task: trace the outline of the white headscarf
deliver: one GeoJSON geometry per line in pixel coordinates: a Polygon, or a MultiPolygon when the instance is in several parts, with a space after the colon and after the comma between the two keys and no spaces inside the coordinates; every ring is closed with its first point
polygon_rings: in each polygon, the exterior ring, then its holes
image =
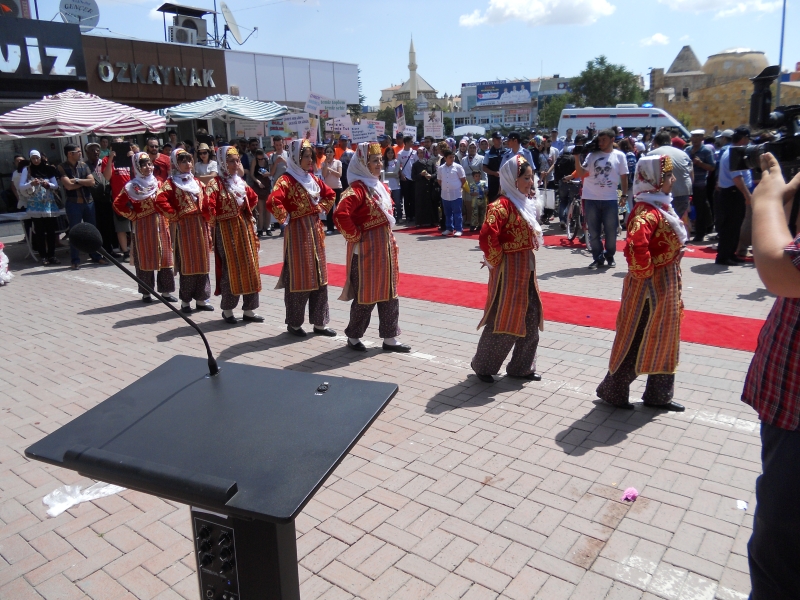
{"type": "Polygon", "coordinates": [[[159,187],[159,182],[152,172],[149,176],[144,176],[141,171],[139,162],[142,157],[147,157],[149,160],[149,155],[145,152],[137,152],[132,157],[132,167],[134,176],[125,186],[125,190],[129,197],[136,201],[142,201],[155,195],[159,187]]]}
{"type": "Polygon", "coordinates": [[[348,168],[347,177],[348,183],[352,185],[356,181],[362,182],[367,188],[389,221],[390,227],[395,225],[396,221],[393,215],[393,206],[391,196],[389,192],[377,176],[370,174],[368,167],[369,149],[372,144],[379,146],[373,142],[363,142],[358,144],[356,152],[352,159],[348,168]]]}
{"type": "Polygon", "coordinates": [[[222,146],[217,149],[216,156],[219,170],[218,175],[223,181],[226,191],[233,196],[238,206],[242,206],[247,196],[246,191],[246,184],[242,178],[236,173],[229,175],[227,164],[227,157],[229,153],[238,156],[238,150],[232,146],[222,146]]]}
{"type": "Polygon", "coordinates": [[[662,155],[643,156],[637,163],[633,186],[633,193],[635,201],[649,204],[660,211],[678,237],[682,245],[686,243],[688,235],[684,224],[672,207],[672,194],[666,194],[661,191],[664,181],[664,174],[673,170],[672,161],[670,157],[662,155]]]}
{"type": "Polygon", "coordinates": [[[191,170],[187,173],[180,172],[177,159],[179,154],[183,153],[190,154],[182,148],[177,148],[171,152],[171,159],[172,173],[171,178],[174,184],[183,191],[197,197],[200,192],[200,187],[191,170]]]}
{"type": "Polygon", "coordinates": [[[535,247],[537,248],[543,244],[543,233],[537,218],[541,210],[536,197],[529,198],[517,189],[516,184],[520,171],[521,166],[530,164],[522,155],[517,154],[506,161],[500,169],[499,174],[501,193],[510,199],[521,215],[533,230],[535,238],[535,247]]]}
{"type": "Polygon", "coordinates": [[[318,183],[309,171],[304,170],[300,165],[302,152],[304,148],[311,148],[313,157],[313,147],[308,139],[301,139],[299,140],[292,140],[288,151],[289,159],[286,172],[290,174],[306,191],[309,195],[313,204],[318,204],[320,197],[320,188],[318,183]]]}

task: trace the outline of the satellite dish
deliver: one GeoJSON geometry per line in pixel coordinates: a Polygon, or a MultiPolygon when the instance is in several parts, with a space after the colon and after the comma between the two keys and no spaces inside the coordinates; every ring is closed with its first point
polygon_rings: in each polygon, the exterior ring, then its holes
{"type": "Polygon", "coordinates": [[[62,21],[66,23],[78,24],[83,33],[90,31],[96,27],[99,21],[99,9],[95,0],[61,0],[59,10],[62,21]]]}
{"type": "Polygon", "coordinates": [[[236,41],[239,45],[243,45],[243,39],[237,23],[232,13],[224,1],[220,3],[222,13],[227,25],[228,29],[236,41]]]}

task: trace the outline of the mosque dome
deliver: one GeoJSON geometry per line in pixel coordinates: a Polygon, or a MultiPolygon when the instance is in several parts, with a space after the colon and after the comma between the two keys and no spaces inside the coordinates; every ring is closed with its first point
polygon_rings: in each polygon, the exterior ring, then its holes
{"type": "Polygon", "coordinates": [[[702,68],[703,72],[713,77],[716,84],[746,77],[753,77],[757,75],[768,66],[768,60],[763,51],[757,51],[746,48],[730,48],[720,53],[710,56],[702,68]]]}

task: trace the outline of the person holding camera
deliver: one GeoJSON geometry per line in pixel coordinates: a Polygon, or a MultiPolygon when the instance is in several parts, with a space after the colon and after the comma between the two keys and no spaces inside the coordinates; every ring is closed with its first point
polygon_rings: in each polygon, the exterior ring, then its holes
{"type": "MultiPolygon", "coordinates": [[[[746,208],[751,202],[752,175],[749,169],[737,170],[731,170],[730,145],[722,152],[719,162],[718,178],[717,185],[719,193],[715,200],[716,223],[719,236],[718,250],[715,263],[721,265],[732,266],[740,264],[746,261],[736,256],[741,227],[746,215],[746,208]]],[[[743,146],[748,144],[750,140],[750,130],[746,127],[739,127],[734,130],[732,137],[732,146],[743,146]]]]}
{"type": "Polygon", "coordinates": [[[771,153],[765,153],[761,158],[762,177],[752,196],[753,224],[753,250],[756,269],[767,290],[778,296],[759,336],[758,343],[744,385],[742,400],[757,412],[761,422],[762,472],[756,483],[756,505],[752,535],[748,544],[748,557],[753,600],[784,600],[800,598],[800,377],[800,251],[800,237],[797,233],[797,214],[792,205],[800,199],[800,173],[786,185],[779,163],[771,153]]]}
{"type": "Polygon", "coordinates": [[[588,269],[596,269],[603,266],[606,260],[609,267],[615,267],[616,238],[618,222],[618,210],[619,202],[627,202],[628,194],[628,171],[627,160],[624,153],[613,148],[615,133],[612,129],[604,129],[599,132],[596,139],[585,146],[588,153],[582,163],[580,154],[575,153],[575,169],[577,178],[584,178],[582,192],[593,260],[588,269]],[[601,236],[601,226],[604,230],[605,250],[601,236]],[[622,196],[618,198],[617,189],[621,186],[622,196]]]}

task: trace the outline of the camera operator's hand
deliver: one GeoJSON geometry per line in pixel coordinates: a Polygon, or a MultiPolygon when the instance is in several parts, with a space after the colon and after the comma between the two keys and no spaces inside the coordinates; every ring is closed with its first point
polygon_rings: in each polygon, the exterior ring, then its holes
{"type": "Polygon", "coordinates": [[[785,183],[779,163],[771,153],[764,153],[761,158],[762,177],[752,196],[753,222],[753,253],[758,274],[769,291],[779,296],[791,298],[800,298],[800,270],[793,264],[792,257],[784,249],[795,244],[788,226],[784,206],[787,201],[791,202],[800,185],[800,175],[796,176],[789,184],[785,183]]]}

